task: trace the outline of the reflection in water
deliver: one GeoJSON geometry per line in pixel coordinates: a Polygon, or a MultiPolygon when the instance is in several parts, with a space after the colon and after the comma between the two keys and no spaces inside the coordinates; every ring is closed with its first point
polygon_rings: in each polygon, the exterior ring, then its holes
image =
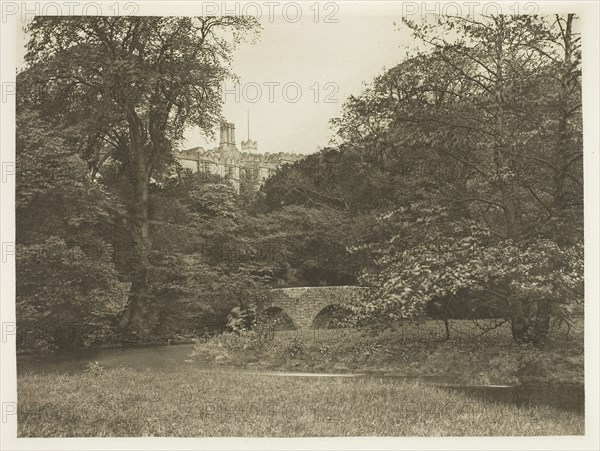
{"type": "Polygon", "coordinates": [[[102,349],[79,350],[61,353],[21,356],[17,359],[17,374],[36,373],[75,373],[84,371],[88,363],[98,361],[99,365],[109,369],[124,366],[137,369],[144,369],[177,370],[189,360],[195,344],[182,344],[180,345],[133,347],[102,349]]]}

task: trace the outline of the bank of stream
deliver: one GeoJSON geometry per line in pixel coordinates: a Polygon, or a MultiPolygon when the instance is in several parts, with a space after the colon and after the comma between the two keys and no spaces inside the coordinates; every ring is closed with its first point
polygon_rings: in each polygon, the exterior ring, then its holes
{"type": "Polygon", "coordinates": [[[184,366],[189,366],[198,371],[212,372],[227,371],[250,372],[267,377],[336,378],[366,378],[380,382],[399,383],[416,382],[434,386],[461,393],[468,397],[492,403],[506,403],[529,407],[539,405],[544,405],[583,414],[585,397],[583,385],[574,384],[558,386],[551,384],[483,385],[465,384],[453,377],[437,376],[408,376],[392,371],[324,372],[279,371],[254,368],[219,365],[208,362],[198,362],[193,359],[194,344],[182,344],[180,345],[113,348],[109,349],[90,349],[48,354],[32,354],[20,356],[17,360],[17,375],[64,373],[72,374],[88,371],[91,367],[112,368],[126,367],[137,370],[178,371],[184,366]]]}

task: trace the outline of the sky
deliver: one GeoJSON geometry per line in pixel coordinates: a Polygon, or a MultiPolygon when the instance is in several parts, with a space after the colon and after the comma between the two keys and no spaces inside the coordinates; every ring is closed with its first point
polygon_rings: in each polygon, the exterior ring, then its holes
{"type": "MultiPolygon", "coordinates": [[[[236,125],[236,141],[239,149],[241,140],[247,139],[249,127],[250,139],[258,141],[259,152],[289,152],[308,154],[328,145],[332,136],[329,120],[340,115],[344,101],[351,95],[358,95],[374,77],[399,63],[406,54],[407,48],[414,48],[415,43],[405,26],[401,24],[401,11],[398,3],[372,2],[360,5],[352,3],[277,2],[277,6],[269,6],[267,2],[257,2],[262,30],[257,42],[240,44],[233,54],[232,70],[239,78],[240,84],[237,88],[232,81],[225,83],[222,92],[224,118],[236,125]]],[[[205,138],[197,128],[186,131],[182,149],[198,146],[209,148],[218,146],[218,132],[213,140],[205,138]]],[[[22,59],[27,36],[19,29],[17,39],[17,57],[22,59]]],[[[167,12],[176,16],[178,10],[190,15],[197,14],[199,10],[179,9],[174,2],[167,12]]],[[[223,4],[212,1],[211,5],[221,8],[223,4]]],[[[154,14],[153,10],[143,10],[143,14],[154,14]]]]}
{"type": "MultiPolygon", "coordinates": [[[[365,87],[362,83],[370,81],[385,69],[397,65],[406,53],[405,45],[410,44],[410,33],[399,31],[394,21],[400,22],[400,16],[384,15],[361,15],[345,12],[343,3],[337,15],[338,23],[313,23],[314,17],[303,18],[296,23],[288,23],[276,16],[273,24],[264,19],[260,41],[253,45],[247,44],[241,46],[234,56],[233,67],[241,82],[237,93],[233,83],[226,83],[222,91],[224,100],[223,111],[225,118],[236,125],[236,141],[248,138],[248,114],[250,117],[250,138],[258,141],[259,152],[292,152],[304,154],[312,153],[329,144],[332,133],[329,120],[340,115],[344,101],[352,94],[359,94],[365,87]]],[[[197,131],[190,130],[186,135],[188,145],[212,146],[218,143],[205,141],[197,131]]]]}
{"type": "MultiPolygon", "coordinates": [[[[328,145],[333,135],[329,120],[341,115],[343,103],[351,95],[359,95],[373,78],[400,63],[409,50],[424,46],[413,38],[401,20],[403,16],[416,20],[438,13],[455,13],[451,8],[462,7],[461,14],[479,13],[478,8],[492,7],[508,14],[516,13],[515,5],[520,6],[518,12],[535,13],[544,6],[534,2],[518,3],[436,2],[426,5],[422,2],[369,1],[365,2],[295,2],[291,1],[219,2],[180,1],[160,2],[123,2],[120,12],[141,15],[214,15],[241,14],[260,15],[262,30],[258,42],[242,44],[234,51],[232,69],[241,82],[237,89],[231,81],[222,88],[223,115],[226,120],[236,124],[236,145],[249,136],[258,142],[259,152],[289,152],[308,154],[328,145]]],[[[218,133],[215,127],[215,139],[206,139],[197,128],[188,130],[181,148],[199,147],[212,148],[218,145],[218,133]]],[[[22,67],[26,35],[17,27],[17,67],[22,67]]],[[[70,2],[77,5],[101,5],[101,14],[114,14],[115,2],[70,2]]],[[[571,12],[568,3],[552,3],[550,12],[571,12]]],[[[43,13],[43,2],[34,2],[39,13],[43,13]]],[[[29,20],[22,16],[34,14],[20,12],[21,25],[29,20]]],[[[74,7],[75,14],[83,12],[74,7]]]]}

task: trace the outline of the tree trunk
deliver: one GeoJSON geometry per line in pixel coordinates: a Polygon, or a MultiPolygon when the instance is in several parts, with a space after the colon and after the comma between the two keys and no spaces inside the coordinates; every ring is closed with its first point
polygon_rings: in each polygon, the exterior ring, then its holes
{"type": "Polygon", "coordinates": [[[448,340],[450,339],[450,333],[449,320],[446,318],[444,318],[445,335],[445,339],[448,340]]]}
{"type": "Polygon", "coordinates": [[[131,225],[133,249],[128,262],[128,271],[131,276],[131,287],[127,306],[119,324],[125,334],[141,338],[149,334],[154,324],[150,316],[149,303],[150,299],[148,283],[149,275],[149,264],[148,255],[150,246],[149,233],[148,202],[148,193],[149,175],[142,148],[134,148],[132,153],[134,157],[132,163],[127,165],[130,187],[128,191],[128,212],[131,225]]]}
{"type": "Polygon", "coordinates": [[[528,316],[521,302],[516,302],[512,307],[513,314],[511,320],[511,327],[512,337],[514,341],[521,343],[527,343],[531,341],[530,330],[530,324],[528,316]]]}
{"type": "MultiPolygon", "coordinates": [[[[504,47],[505,31],[505,18],[499,16],[497,20],[498,32],[496,39],[496,58],[495,108],[496,112],[495,125],[495,146],[493,158],[497,186],[502,199],[504,217],[505,237],[517,243],[522,239],[522,215],[514,183],[514,176],[506,159],[507,144],[505,138],[506,134],[505,111],[505,83],[504,73],[505,51],[504,47]]],[[[523,343],[530,341],[529,318],[527,305],[520,301],[515,301],[511,323],[512,337],[514,341],[523,343]]]]}
{"type": "Polygon", "coordinates": [[[512,337],[514,341],[522,343],[526,343],[530,341],[529,337],[528,328],[528,323],[525,318],[521,317],[513,317],[511,323],[511,327],[512,337]]]}
{"type": "Polygon", "coordinates": [[[547,300],[539,300],[537,303],[537,310],[533,333],[532,336],[532,342],[537,345],[542,346],[546,343],[549,336],[550,322],[551,317],[550,304],[547,300]]]}
{"type": "Polygon", "coordinates": [[[555,166],[553,178],[553,206],[559,214],[566,208],[566,203],[565,182],[568,175],[569,167],[568,155],[571,151],[571,132],[569,124],[572,117],[579,110],[569,101],[572,96],[573,84],[573,69],[572,56],[573,52],[572,43],[572,25],[574,14],[569,14],[566,19],[564,29],[561,28],[564,47],[564,58],[561,79],[561,90],[559,96],[562,108],[559,110],[560,114],[558,126],[557,140],[555,150],[555,166]]]}

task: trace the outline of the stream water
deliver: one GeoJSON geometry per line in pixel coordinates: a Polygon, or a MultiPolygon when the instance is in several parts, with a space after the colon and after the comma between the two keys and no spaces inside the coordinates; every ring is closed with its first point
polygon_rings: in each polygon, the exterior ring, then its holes
{"type": "MultiPolygon", "coordinates": [[[[223,371],[210,364],[201,365],[191,361],[191,354],[194,347],[193,343],[179,345],[117,348],[72,351],[68,353],[61,353],[19,356],[17,360],[17,374],[77,373],[85,370],[89,362],[96,362],[104,368],[114,368],[125,366],[136,369],[142,369],[168,371],[178,371],[182,365],[192,365],[205,371],[223,371]]],[[[319,377],[370,378],[381,382],[398,383],[416,381],[454,391],[460,392],[466,396],[492,403],[508,403],[523,406],[546,405],[583,414],[584,410],[584,388],[579,386],[518,385],[514,386],[483,385],[478,386],[459,384],[454,380],[440,376],[409,377],[385,373],[309,373],[266,371],[251,369],[228,369],[228,371],[249,371],[266,376],[291,377],[319,377]]]]}

